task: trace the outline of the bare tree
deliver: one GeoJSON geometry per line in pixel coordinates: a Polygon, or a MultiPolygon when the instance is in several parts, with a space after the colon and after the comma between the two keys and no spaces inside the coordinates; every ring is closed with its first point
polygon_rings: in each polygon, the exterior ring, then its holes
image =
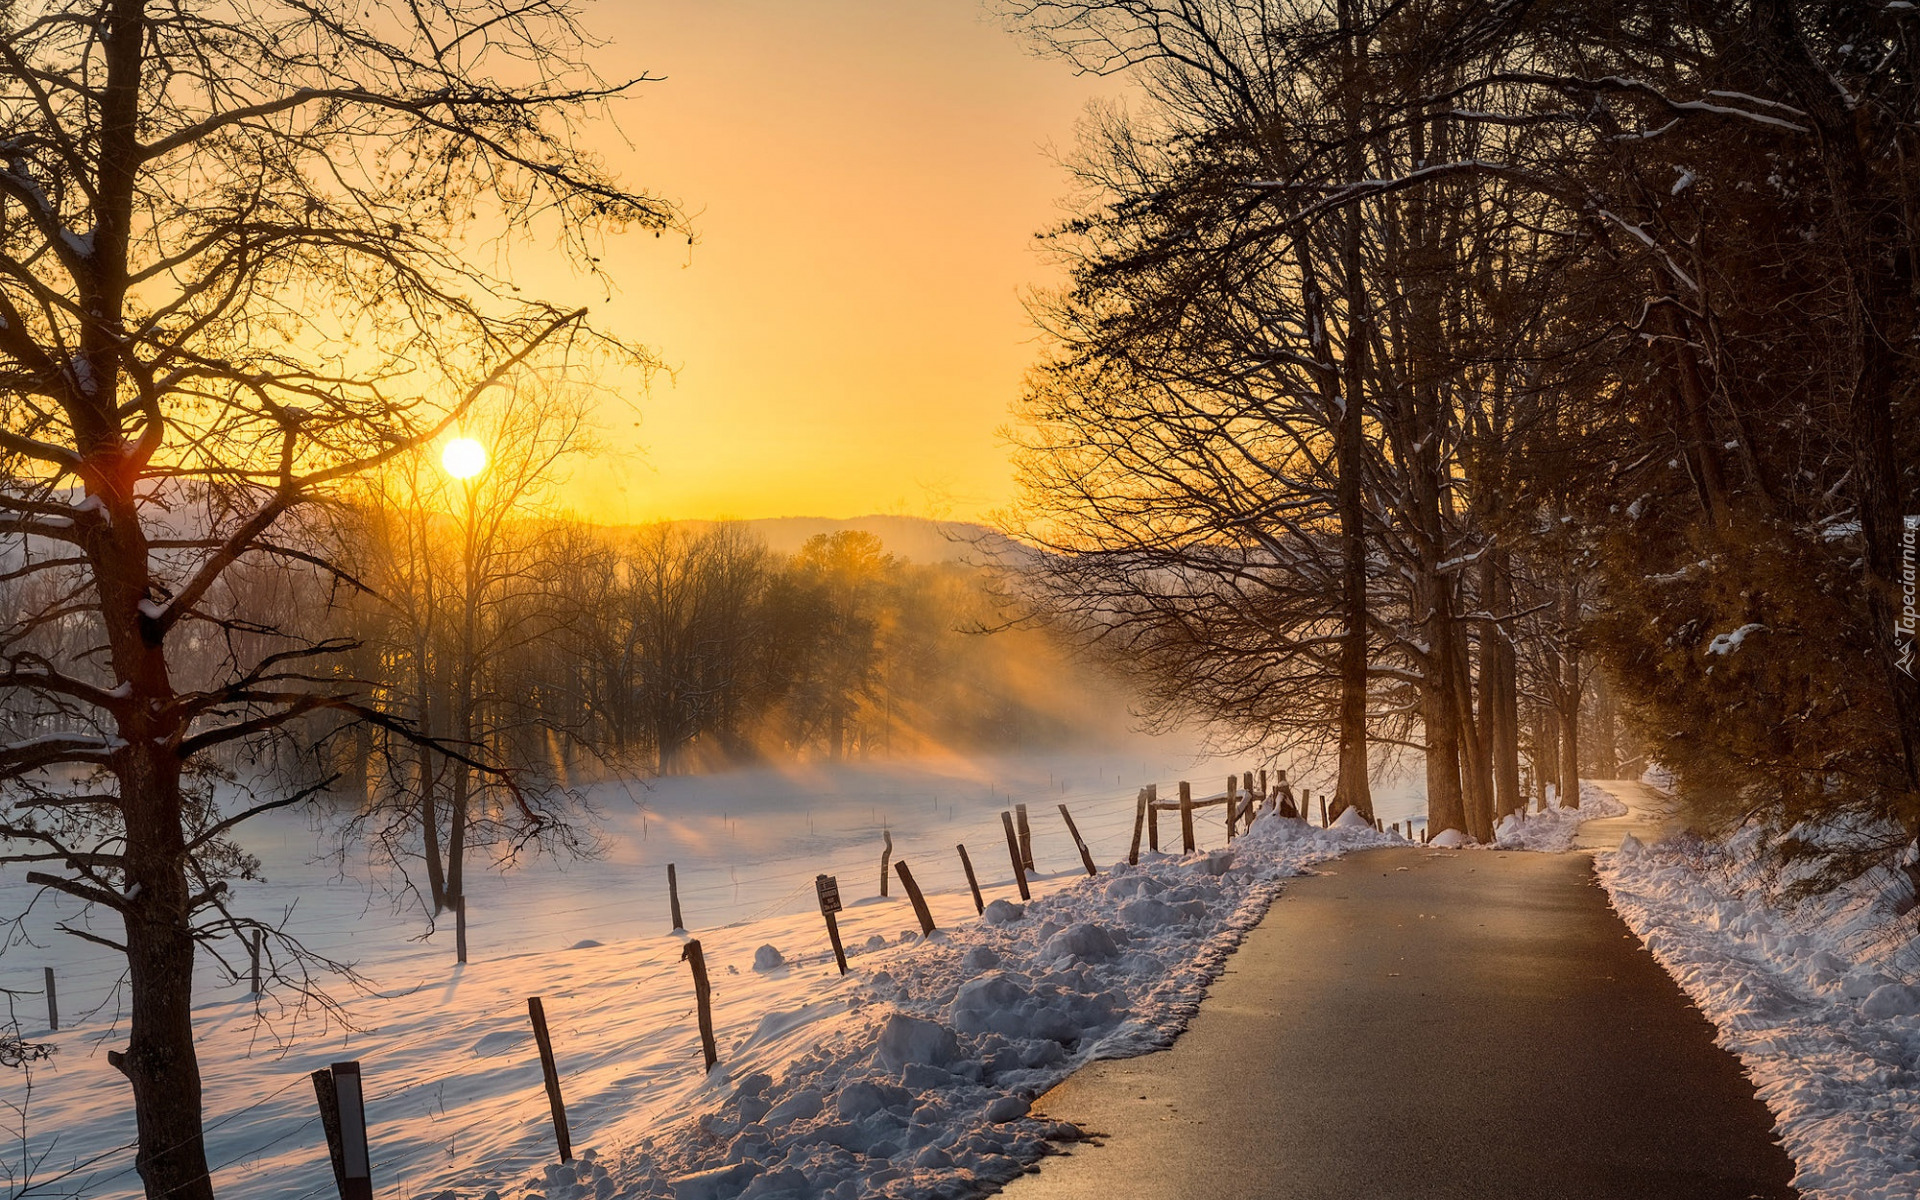
{"type": "Polygon", "coordinates": [[[586,338],[580,316],[526,300],[471,263],[469,232],[492,225],[547,230],[585,260],[598,230],[675,225],[671,207],[625,189],[576,148],[572,125],[631,84],[601,82],[582,63],[583,33],[567,0],[428,0],[402,7],[266,0],[187,5],[140,0],[86,0],[68,5],[0,8],[0,271],[0,527],[9,569],[32,576],[42,599],[0,631],[8,736],[0,751],[8,861],[33,865],[32,880],[121,914],[125,938],[108,942],[129,964],[129,1044],[109,1057],[133,1085],[141,1175],[150,1197],[210,1198],[191,1014],[196,946],[249,923],[226,909],[227,878],[252,868],[235,835],[248,817],[298,801],[298,791],[235,807],[205,774],[223,747],[284,734],[320,711],[341,711],[403,730],[327,668],[341,641],[263,624],[226,603],[222,588],[243,563],[279,561],[332,569],[289,534],[294,515],[448,429],[486,386],[586,338]],[[218,663],[185,676],[180,656],[193,638],[221,647],[218,663]]]}
{"type": "Polygon", "coordinates": [[[1113,116],[1095,128],[1079,173],[1101,207],[1060,231],[1076,286],[1040,311],[1061,352],[1030,395],[1022,469],[1030,505],[1018,531],[1051,550],[1038,573],[1050,612],[1067,615],[1154,679],[1163,717],[1202,716],[1232,735],[1302,750],[1335,743],[1335,807],[1372,815],[1368,752],[1374,724],[1392,739],[1407,723],[1369,713],[1369,685],[1379,670],[1375,518],[1368,509],[1375,315],[1363,256],[1369,213],[1320,201],[1363,166],[1366,90],[1354,6],[1339,1],[1246,4],[1029,3],[1013,6],[1029,30],[1086,71],[1132,70],[1153,103],[1150,117],[1113,116]]]}
{"type": "Polygon", "coordinates": [[[491,388],[464,414],[457,432],[485,456],[468,477],[453,478],[438,460],[441,445],[424,445],[366,483],[354,498],[356,545],[344,557],[377,600],[360,608],[372,620],[355,639],[380,665],[362,678],[381,683],[376,705],[391,717],[413,723],[404,758],[387,753],[384,787],[346,823],[350,841],[365,829],[402,869],[416,860],[424,867],[431,912],[463,908],[470,850],[492,848],[503,861],[527,843],[574,853],[590,844],[568,811],[570,795],[564,787],[510,788],[463,760],[473,758],[515,768],[519,777],[547,777],[545,735],[571,736],[571,728],[538,703],[540,687],[518,669],[532,650],[569,626],[574,605],[557,584],[554,542],[569,532],[548,507],[564,478],[564,459],[591,450],[586,393],[523,379],[513,388],[491,388]]]}

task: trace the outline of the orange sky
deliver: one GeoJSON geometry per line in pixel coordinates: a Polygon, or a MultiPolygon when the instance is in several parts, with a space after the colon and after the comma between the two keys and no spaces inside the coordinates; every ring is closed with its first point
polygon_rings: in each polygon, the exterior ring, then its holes
{"type": "Polygon", "coordinates": [[[667,77],[615,111],[630,147],[593,132],[628,182],[680,201],[695,215],[699,244],[691,248],[639,234],[608,246],[605,261],[618,289],[610,305],[578,280],[521,278],[556,302],[590,302],[603,327],[656,348],[678,377],[658,380],[638,413],[608,412],[610,441],[639,451],[574,470],[583,515],[610,522],[658,518],[899,513],[973,518],[1009,499],[1010,473],[998,431],[1036,349],[1020,294],[1051,274],[1032,237],[1057,219],[1071,184],[1049,148],[1067,148],[1088,99],[1115,92],[1115,84],[1075,78],[1063,63],[1036,58],[976,0],[603,0],[587,9],[590,27],[612,40],[593,60],[610,77],[644,70],[667,77]]]}

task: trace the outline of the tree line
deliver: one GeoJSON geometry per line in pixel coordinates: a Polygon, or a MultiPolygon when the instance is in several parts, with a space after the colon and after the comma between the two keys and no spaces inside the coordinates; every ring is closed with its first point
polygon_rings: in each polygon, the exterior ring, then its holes
{"type": "Polygon", "coordinates": [[[1907,862],[1920,827],[1920,697],[1912,670],[1912,515],[1916,510],[1916,145],[1920,29],[1910,6],[1851,2],[1331,0],[1090,0],[1012,6],[1026,32],[1085,71],[1128,73],[1135,98],[1091,121],[1073,164],[1087,202],[1049,236],[1069,283],[1036,299],[1050,346],[1022,401],[1018,534],[1049,551],[1028,600],[1132,670],[1162,719],[1200,718],[1229,738],[1326,750],[1339,778],[1334,804],[1369,810],[1368,771],[1385,754],[1407,751],[1424,763],[1432,824],[1485,838],[1533,774],[1571,800],[1582,763],[1619,762],[1614,734],[1675,772],[1695,813],[1717,821],[1760,817],[1839,876],[1907,862]]]}
{"type": "Polygon", "coordinates": [[[962,561],[923,564],[894,557],[874,534],[851,530],[815,535],[791,555],[772,552],[747,523],[711,522],[609,527],[509,511],[535,489],[514,485],[515,464],[495,462],[471,491],[433,477],[432,495],[350,510],[334,560],[356,563],[361,590],[329,600],[317,618],[324,635],[352,647],[341,662],[388,724],[357,719],[315,727],[310,741],[286,743],[281,762],[296,778],[325,783],[351,822],[404,867],[421,866],[434,912],[460,897],[467,851],[543,838],[564,851],[582,847],[581,787],[599,780],[679,774],[761,762],[835,761],[942,751],[993,751],[1054,745],[1112,728],[1120,716],[1104,677],[1076,661],[1048,630],[1005,628],[992,574],[962,561]]]}

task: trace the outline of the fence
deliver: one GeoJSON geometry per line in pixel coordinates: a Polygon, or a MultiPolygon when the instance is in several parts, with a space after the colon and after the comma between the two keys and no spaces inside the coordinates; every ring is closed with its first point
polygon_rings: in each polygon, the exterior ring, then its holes
{"type": "MultiPolygon", "coordinates": [[[[1070,796],[1056,804],[1059,827],[1077,862],[1049,876],[1040,876],[1034,861],[1034,830],[1052,828],[1020,803],[1000,815],[1001,828],[974,849],[984,853],[1005,835],[1011,879],[1025,896],[1031,878],[1100,873],[1090,843],[1126,844],[1129,862],[1160,845],[1160,816],[1177,815],[1181,851],[1192,852],[1222,836],[1229,842],[1262,810],[1311,812],[1311,793],[1294,796],[1283,771],[1271,786],[1265,770],[1232,776],[1220,792],[1195,797],[1189,783],[1179,783],[1177,800],[1160,800],[1157,787],[1142,788],[1131,801],[1086,804],[1087,796],[1070,796]],[[1083,805],[1078,818],[1070,805],[1083,805]]],[[[383,1043],[374,1051],[310,1074],[296,1072],[269,1094],[206,1125],[210,1134],[275,1102],[302,1083],[313,1087],[315,1103],[303,1120],[291,1120],[214,1165],[217,1172],[303,1138],[314,1146],[316,1169],[323,1151],[332,1167],[296,1200],[337,1192],[348,1200],[365,1200],[382,1182],[381,1131],[382,1113],[396,1111],[401,1101],[444,1081],[431,1075],[383,1082],[380,1065],[424,1044],[430,1032],[383,1043]]],[[[551,1126],[554,1155],[562,1162],[570,1160],[572,1136],[565,1103],[569,1080],[567,1028],[604,1013],[605,1003],[576,1013],[536,995],[525,1000],[541,1067],[541,1090],[523,1097],[522,1107],[544,1109],[551,1126]]],[[[627,992],[677,983],[688,999],[686,1038],[690,1054],[698,1033],[699,1073],[710,1072],[719,1056],[712,1019],[712,992],[702,938],[687,938],[680,958],[621,982],[627,992]]],[[[891,875],[905,892],[924,935],[938,927],[916,875],[965,881],[964,894],[957,886],[941,890],[969,897],[976,913],[985,907],[974,859],[963,842],[955,846],[951,868],[930,861],[897,859],[889,833],[878,856],[882,895],[891,875]]],[[[754,914],[704,934],[709,944],[728,930],[751,926],[813,887],[821,910],[824,949],[794,959],[795,965],[832,962],[847,969],[834,918],[841,904],[836,876],[795,873],[773,877],[793,887],[754,914]]],[[[675,865],[669,864],[664,895],[656,894],[661,926],[683,935],[688,925],[683,902],[719,888],[681,889],[675,865]]],[[[435,1130],[435,1139],[452,1145],[502,1121],[497,1109],[459,1127],[435,1130]]],[[[87,1190],[96,1191],[132,1172],[130,1161],[119,1169],[86,1178],[87,1190]]],[[[51,1025],[57,1027],[54,982],[48,970],[47,989],[51,1025]]]]}

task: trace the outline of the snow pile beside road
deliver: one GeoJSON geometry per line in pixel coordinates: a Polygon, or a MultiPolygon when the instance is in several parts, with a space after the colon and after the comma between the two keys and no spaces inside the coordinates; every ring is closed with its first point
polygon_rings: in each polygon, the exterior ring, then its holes
{"type": "Polygon", "coordinates": [[[1778,1121],[1783,1144],[1797,1165],[1795,1184],[1807,1200],[1909,1200],[1920,1192],[1920,1027],[1920,937],[1915,937],[1912,916],[1895,917],[1906,886],[1890,873],[1865,877],[1851,886],[1801,906],[1786,905],[1761,831],[1749,828],[1720,846],[1685,835],[1648,848],[1629,836],[1617,852],[1597,855],[1598,874],[1622,917],[1718,1028],[1720,1043],[1739,1058],[1778,1121]]]}
{"type": "Polygon", "coordinates": [[[995,920],[975,920],[908,944],[845,982],[830,1020],[808,1015],[805,1006],[769,1014],[743,1044],[722,1048],[723,1067],[695,1099],[691,1118],[671,1128],[609,1130],[624,1146],[564,1179],[548,1174],[527,1179],[506,1193],[526,1197],[757,1197],[976,1196],[1013,1178],[1057,1141],[1078,1139],[1078,1129],[1028,1117],[1028,1102],[1087,1061],[1139,1054],[1168,1044],[1190,1018],[1230,950],[1267,909],[1283,879],[1352,849],[1396,840],[1369,830],[1314,830],[1302,822],[1265,817],[1229,848],[1179,858],[1152,854],[1021,905],[996,900],[995,920]],[[803,1024],[805,1046],[780,1068],[725,1077],[725,1064],[753,1060],[757,1042],[785,1037],[803,1024]]]}
{"type": "Polygon", "coordinates": [[[1495,831],[1495,844],[1499,849],[1550,852],[1562,852],[1571,848],[1580,824],[1586,821],[1625,815],[1628,810],[1625,804],[1602,788],[1583,780],[1579,806],[1574,808],[1553,807],[1535,814],[1517,813],[1504,818],[1495,831]]]}
{"type": "MultiPolygon", "coordinates": [[[[703,1073],[683,936],[578,938],[566,949],[499,955],[359,998],[360,1028],[328,1028],[301,1014],[283,1015],[265,1038],[251,1001],[206,1003],[195,1013],[201,1063],[217,1100],[208,1112],[208,1143],[218,1192],[233,1199],[323,1200],[334,1188],[308,1073],[336,1060],[362,1063],[376,1192],[453,1200],[664,1200],[983,1195],[1080,1131],[1028,1116],[1029,1101],[1085,1062],[1163,1048],[1185,1026],[1238,938],[1261,918],[1286,878],[1354,849],[1402,842],[1368,828],[1323,830],[1266,815],[1232,845],[1183,857],[1146,853],[1138,866],[1036,876],[1023,904],[1010,875],[980,880],[988,911],[977,917],[967,891],[939,890],[924,897],[941,928],[924,939],[904,898],[850,895],[839,919],[852,970],[838,974],[818,911],[770,915],[702,932],[720,1065],[703,1073]],[[577,1161],[559,1165],[542,1074],[527,1020],[527,996],[543,997],[577,1161]]],[[[102,1060],[114,1032],[60,1031],[61,1054],[37,1068],[25,1148],[33,1168],[13,1177],[49,1199],[136,1200],[139,1193],[124,1086],[102,1060]]],[[[960,874],[928,854],[914,860],[925,882],[960,874]]]]}

